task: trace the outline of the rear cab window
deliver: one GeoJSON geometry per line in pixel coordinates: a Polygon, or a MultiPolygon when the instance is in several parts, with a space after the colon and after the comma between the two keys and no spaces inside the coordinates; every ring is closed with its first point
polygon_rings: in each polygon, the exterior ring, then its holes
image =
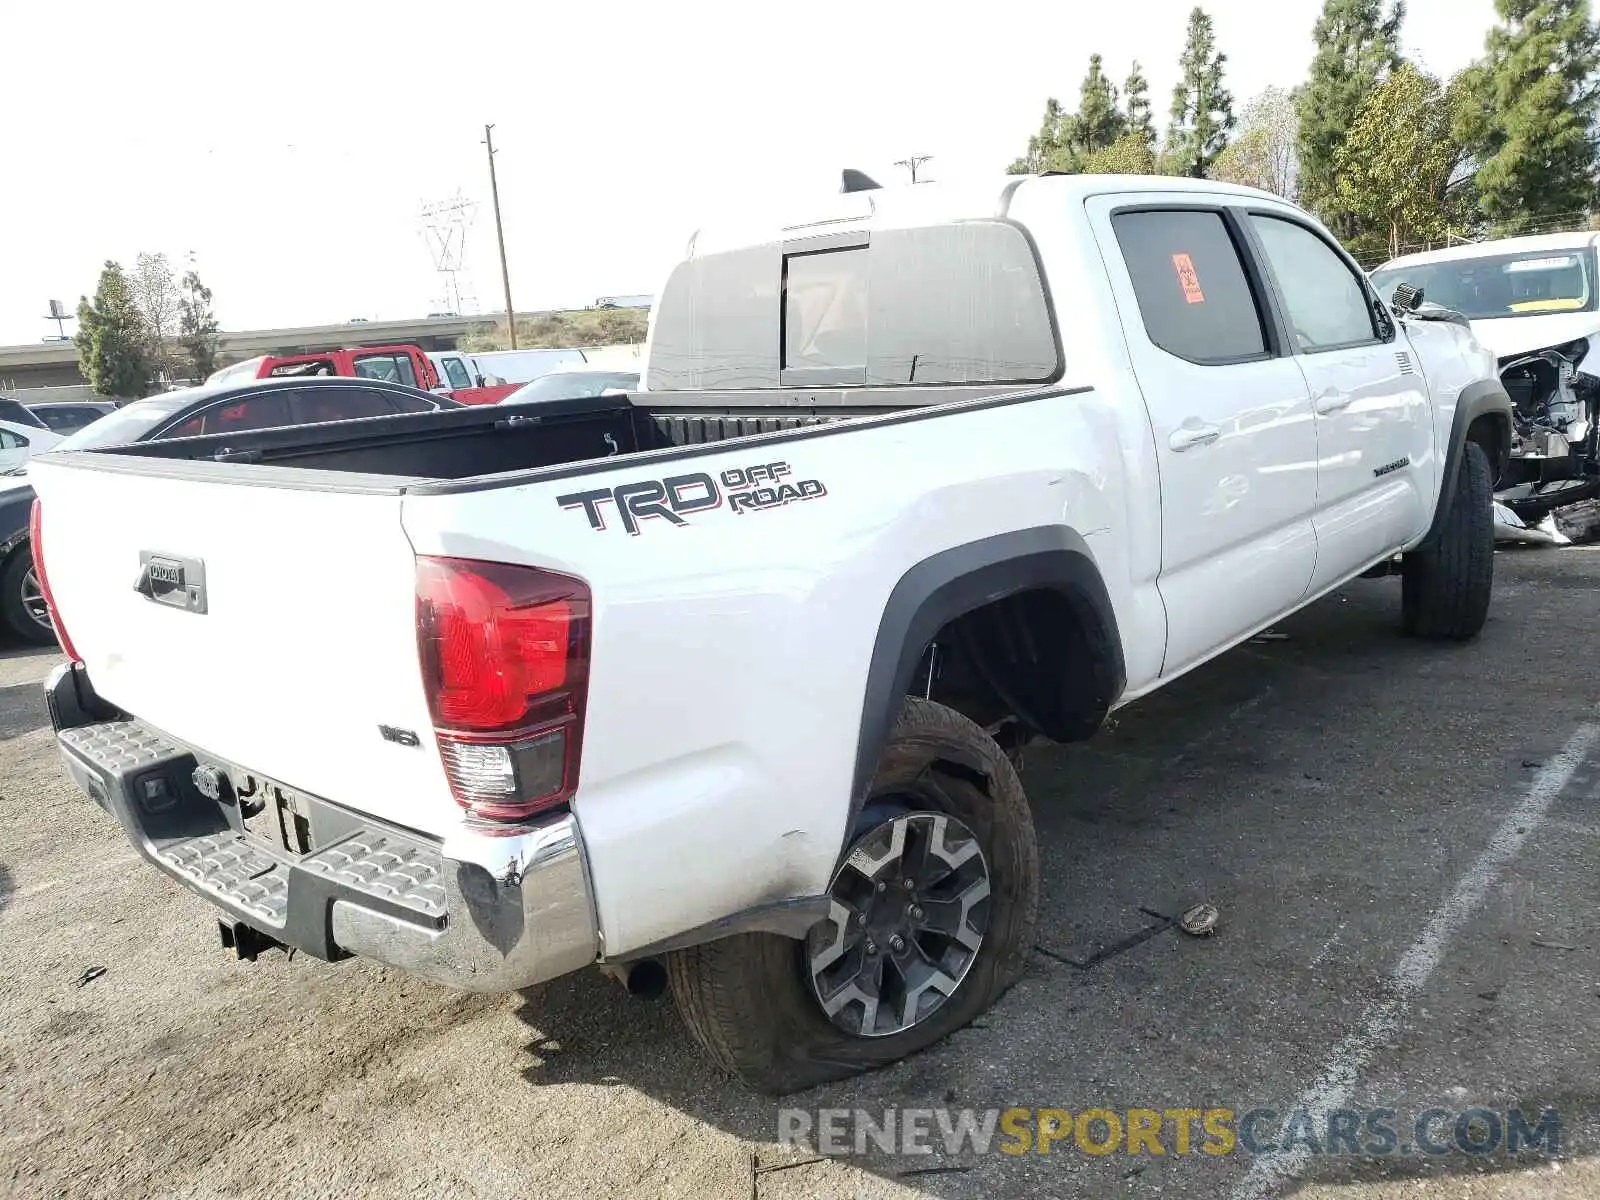
{"type": "Polygon", "coordinates": [[[797,386],[864,387],[971,384],[1043,384],[1060,376],[1062,363],[1050,308],[1033,248],[1019,227],[1001,220],[976,220],[828,235],[698,256],[681,263],[669,279],[656,312],[648,385],[652,390],[757,389],[797,386]]]}
{"type": "Polygon", "coordinates": [[[1243,362],[1268,355],[1264,318],[1245,271],[1244,261],[1222,214],[1217,210],[1159,209],[1114,212],[1111,224],[1131,279],[1146,332],[1154,345],[1187,361],[1203,365],[1220,365],[1243,362]]]}
{"type": "Polygon", "coordinates": [[[381,380],[416,387],[416,378],[410,358],[406,354],[391,353],[359,356],[353,359],[353,369],[356,376],[381,380]]]}

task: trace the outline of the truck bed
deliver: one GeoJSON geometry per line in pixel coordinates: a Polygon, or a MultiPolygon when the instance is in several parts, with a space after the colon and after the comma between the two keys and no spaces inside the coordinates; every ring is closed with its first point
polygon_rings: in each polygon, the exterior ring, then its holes
{"type": "Polygon", "coordinates": [[[1024,536],[1060,545],[1081,528],[1112,579],[1126,577],[1107,448],[1117,445],[1116,414],[1100,394],[1083,387],[950,389],[929,406],[932,389],[842,398],[818,391],[754,404],[711,395],[645,393],[527,409],[465,409],[36,457],[28,477],[39,498],[41,558],[64,626],[97,696],[231,777],[265,780],[313,813],[332,808],[449,855],[467,825],[446,770],[447,741],[427,691],[419,619],[419,572],[428,562],[507,564],[584,583],[589,624],[578,792],[572,799],[608,955],[647,946],[739,911],[819,894],[835,865],[862,761],[887,700],[908,687],[922,650],[910,632],[917,604],[891,600],[915,566],[956,547],[1024,536]],[[714,840],[718,871],[694,873],[663,866],[704,860],[714,840]]]}
{"type": "MultiPolygon", "coordinates": [[[[896,413],[915,414],[932,406],[982,399],[1019,389],[992,386],[776,393],[644,393],[508,407],[490,406],[140,443],[97,454],[96,467],[171,474],[170,460],[258,465],[360,476],[346,490],[457,490],[509,475],[554,478],[582,472],[581,463],[693,447],[896,413]]],[[[285,472],[272,482],[292,486],[296,472],[285,472]]],[[[341,486],[325,479],[318,486],[341,486]]]]}

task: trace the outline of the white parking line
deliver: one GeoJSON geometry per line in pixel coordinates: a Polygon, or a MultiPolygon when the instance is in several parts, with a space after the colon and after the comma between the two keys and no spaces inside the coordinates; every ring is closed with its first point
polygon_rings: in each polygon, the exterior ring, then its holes
{"type": "MultiPolygon", "coordinates": [[[[1387,983],[1384,996],[1369,1006],[1357,1027],[1333,1049],[1318,1080],[1298,1100],[1294,1110],[1309,1112],[1314,1128],[1324,1126],[1329,1114],[1345,1105],[1361,1074],[1379,1048],[1394,1036],[1406,1008],[1439,964],[1452,937],[1482,903],[1487,892],[1581,766],[1600,734],[1600,724],[1582,724],[1563,749],[1538,772],[1521,801],[1510,811],[1481,854],[1400,959],[1387,983]]],[[[1311,1155],[1308,1148],[1299,1144],[1292,1150],[1259,1156],[1233,1193],[1234,1200],[1264,1200],[1296,1177],[1311,1155]]]]}

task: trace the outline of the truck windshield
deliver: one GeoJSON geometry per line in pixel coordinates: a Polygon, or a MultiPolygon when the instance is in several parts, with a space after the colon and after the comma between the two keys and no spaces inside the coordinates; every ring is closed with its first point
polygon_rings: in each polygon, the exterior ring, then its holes
{"type": "Polygon", "coordinates": [[[63,439],[53,449],[64,450],[89,450],[124,445],[139,441],[172,416],[194,403],[194,389],[183,389],[134,402],[111,412],[63,439]]]}
{"type": "Polygon", "coordinates": [[[1378,268],[1371,277],[1373,285],[1386,300],[1403,283],[1422,289],[1425,303],[1435,303],[1474,319],[1508,318],[1558,312],[1591,311],[1597,308],[1593,250],[1585,249],[1488,255],[1426,263],[1378,268]]]}

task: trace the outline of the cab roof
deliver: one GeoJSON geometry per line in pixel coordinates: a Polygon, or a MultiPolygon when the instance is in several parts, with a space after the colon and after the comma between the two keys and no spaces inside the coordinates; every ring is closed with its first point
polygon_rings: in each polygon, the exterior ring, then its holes
{"type": "Polygon", "coordinates": [[[909,184],[843,193],[819,198],[813,195],[797,199],[779,211],[745,214],[736,219],[703,227],[690,240],[686,256],[797,238],[864,229],[898,228],[1004,216],[1019,188],[1056,192],[1063,202],[1079,202],[1091,195],[1113,193],[1189,193],[1286,204],[1282,198],[1259,189],[1189,177],[1130,175],[1045,175],[993,177],[962,182],[909,184]]]}

